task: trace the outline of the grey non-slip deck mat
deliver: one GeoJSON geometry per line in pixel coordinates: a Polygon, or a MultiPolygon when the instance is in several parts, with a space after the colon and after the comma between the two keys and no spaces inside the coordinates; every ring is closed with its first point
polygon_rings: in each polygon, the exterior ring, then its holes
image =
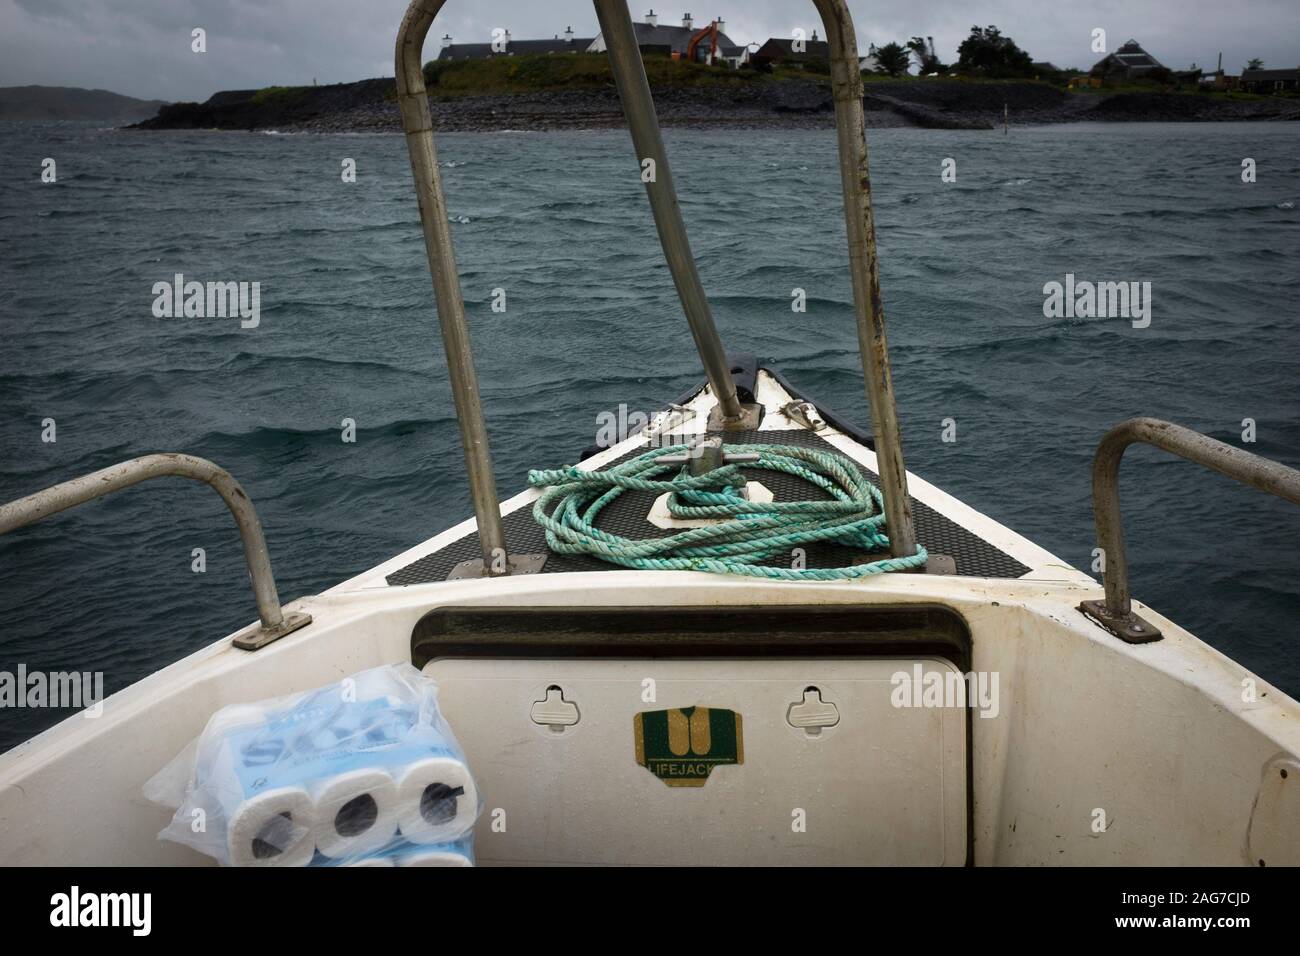
{"type": "MultiPolygon", "coordinates": [[[[993,578],[1018,578],[1030,570],[1027,566],[913,498],[912,505],[918,538],[931,554],[946,555],[955,559],[957,575],[993,578]]],[[[544,529],[533,519],[531,504],[502,517],[509,552],[521,554],[547,552],[549,556],[541,574],[626,569],[621,566],[586,556],[555,555],[547,550],[544,529]]],[[[626,491],[600,513],[596,526],[610,533],[637,540],[668,536],[676,530],[659,528],[645,520],[656,496],[650,492],[626,491]]],[[[386,581],[391,587],[443,581],[457,563],[482,556],[477,533],[473,532],[387,576],[386,581]]],[[[724,444],[780,444],[810,447],[835,452],[834,446],[807,430],[723,432],[724,444]]],[[[778,501],[826,498],[830,495],[800,478],[775,471],[743,469],[748,479],[762,482],[778,501]]],[[[805,545],[807,568],[846,567],[865,552],[832,543],[805,545]]],[[[616,464],[642,454],[651,447],[648,443],[619,458],[616,464]]],[[[865,466],[858,466],[865,476],[878,486],[878,476],[865,466]]],[[[789,567],[790,558],[776,558],[767,564],[789,567]]],[[[539,467],[560,467],[564,462],[539,463],[539,467]]]]}

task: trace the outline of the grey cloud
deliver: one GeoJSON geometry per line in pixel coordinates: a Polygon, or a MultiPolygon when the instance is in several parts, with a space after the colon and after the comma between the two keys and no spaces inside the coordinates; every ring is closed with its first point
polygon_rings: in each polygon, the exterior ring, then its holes
{"type": "MultiPolygon", "coordinates": [[[[392,43],[406,0],[100,0],[0,0],[0,85],[42,84],[99,87],[144,98],[203,99],[219,89],[347,81],[391,73],[392,43]],[[199,56],[190,52],[190,30],[196,26],[208,31],[208,53],[199,56]]],[[[1105,28],[1111,48],[1133,36],[1170,67],[1211,66],[1221,50],[1226,68],[1236,71],[1251,57],[1262,57],[1270,66],[1300,66],[1300,4],[1293,0],[1096,0],[1086,3],[1057,0],[928,0],[850,0],[860,44],[902,41],[915,34],[933,36],[942,59],[954,60],[956,47],[972,25],[996,24],[1037,59],[1086,68],[1098,58],[1089,48],[1092,28],[1105,28]]],[[[449,0],[431,34],[427,52],[432,57],[444,32],[461,41],[487,40],[494,26],[508,27],[516,37],[553,36],[570,24],[582,36],[596,33],[595,15],[588,0],[556,0],[551,4],[514,0],[449,0]]],[[[691,8],[697,22],[722,14],[732,39],[747,43],[819,26],[812,3],[781,0],[712,1],[710,9],[691,8]]],[[[663,22],[679,20],[682,9],[656,7],[663,22]]],[[[651,6],[643,0],[632,8],[638,18],[651,6]]]]}

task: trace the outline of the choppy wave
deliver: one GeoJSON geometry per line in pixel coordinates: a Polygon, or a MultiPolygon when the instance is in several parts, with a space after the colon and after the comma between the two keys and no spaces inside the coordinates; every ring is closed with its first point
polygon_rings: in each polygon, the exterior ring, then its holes
{"type": "MultiPolygon", "coordinates": [[[[336,137],[113,133],[73,127],[4,126],[0,256],[0,501],[148,451],[185,451],[212,458],[241,479],[262,514],[282,594],[314,593],[385,559],[471,514],[406,150],[400,136],[352,137],[357,183],[340,182],[336,137]],[[263,282],[259,328],[152,318],[150,286],[174,274],[263,282]],[[65,184],[39,184],[26,157],[45,155],[52,127],[72,154],[65,184]],[[45,418],[58,421],[57,443],[40,441],[45,418]],[[355,441],[344,441],[344,419],[356,422],[355,441]]],[[[1298,268],[1292,183],[1239,183],[1240,155],[1294,173],[1300,133],[1292,124],[1146,127],[1122,124],[1078,132],[1024,128],[1014,138],[904,129],[870,132],[882,288],[909,467],[1078,566],[1091,560],[1088,458],[1105,429],[1137,413],[1169,418],[1278,460],[1300,466],[1300,353],[1293,315],[1298,268]],[[1136,330],[1126,317],[1044,318],[1042,286],[1069,273],[1094,281],[1152,282],[1152,325],[1136,330]],[[958,182],[940,180],[942,158],[956,158],[958,182]],[[957,443],[939,440],[944,418],[957,420],[957,443]],[[1254,419],[1256,442],[1243,444],[1243,419],[1254,419]]],[[[442,173],[455,224],[455,248],[502,495],[518,491],[528,468],[569,462],[593,440],[600,411],[656,408],[703,378],[622,131],[441,136],[442,173]],[[506,290],[506,312],[491,311],[496,288],[506,290]]],[[[225,634],[253,613],[236,536],[216,496],[178,480],[140,488],[1,538],[0,658],[52,669],[64,661],[103,671],[113,690],[225,634]],[[189,572],[189,550],[202,545],[210,556],[206,575],[189,572]]],[[[693,250],[722,338],[732,350],[753,352],[834,408],[867,422],[833,133],[669,130],[666,134],[693,250]],[[793,289],[803,288],[805,312],[792,311],[793,289]]],[[[1125,512],[1136,593],[1293,694],[1300,693],[1300,664],[1283,625],[1300,613],[1293,514],[1282,504],[1158,453],[1135,450],[1125,464],[1125,512]]],[[[0,727],[0,747],[38,729],[27,723],[0,727]]]]}

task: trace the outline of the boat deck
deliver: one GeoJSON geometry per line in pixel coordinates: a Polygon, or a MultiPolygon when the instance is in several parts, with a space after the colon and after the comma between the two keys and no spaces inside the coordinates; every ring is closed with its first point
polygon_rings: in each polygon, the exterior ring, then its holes
{"type": "MultiPolygon", "coordinates": [[[[912,505],[918,538],[931,555],[951,558],[956,568],[945,573],[981,578],[1019,578],[1032,571],[1028,565],[912,495],[912,505]]],[[[871,483],[880,486],[876,473],[861,460],[871,454],[864,436],[856,440],[830,424],[817,433],[792,424],[766,401],[766,418],[758,430],[738,432],[716,432],[727,445],[754,444],[786,444],[848,454],[871,483]],[[834,445],[826,439],[827,434],[836,437],[834,445]]],[[[548,574],[627,569],[591,557],[554,554],[547,549],[544,529],[533,519],[531,496],[504,509],[503,524],[508,550],[513,554],[547,554],[541,573],[548,574]]],[[[445,581],[457,563],[482,557],[478,534],[472,528],[465,534],[385,574],[388,586],[405,586],[445,581]]],[[[596,523],[600,529],[634,540],[666,537],[681,529],[659,527],[646,520],[656,497],[652,492],[626,491],[602,511],[596,523]]],[[[761,482],[777,501],[817,500],[831,497],[827,493],[797,476],[759,469],[743,469],[748,480],[761,482]]],[[[805,546],[807,568],[832,568],[888,556],[884,553],[872,554],[831,542],[805,546]]],[[[626,461],[658,446],[675,444],[703,430],[686,428],[680,433],[665,434],[655,445],[645,439],[630,439],[615,448],[616,457],[599,456],[596,471],[626,461]]],[[[788,565],[789,559],[778,557],[765,562],[771,566],[788,565]]],[[[711,401],[705,392],[698,392],[692,402],[711,401]]],[[[778,388],[777,380],[764,375],[765,383],[778,388]]],[[[562,462],[538,462],[541,467],[556,467],[562,462]]]]}

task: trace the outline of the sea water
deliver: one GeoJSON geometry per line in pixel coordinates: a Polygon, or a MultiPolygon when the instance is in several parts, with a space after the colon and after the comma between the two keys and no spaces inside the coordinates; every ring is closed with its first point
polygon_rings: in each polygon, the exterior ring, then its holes
{"type": "MultiPolygon", "coordinates": [[[[401,136],[112,131],[89,124],[0,124],[0,502],[147,452],[182,451],[212,459],[241,480],[261,514],[282,600],[326,589],[472,514],[406,152],[401,136]],[[258,323],[206,304],[211,285],[261,289],[258,323]],[[159,282],[180,307],[154,314],[159,282]],[[187,315],[185,284],[203,291],[187,315]]],[[[979,132],[874,129],[869,136],[884,304],[908,467],[1085,571],[1094,566],[1090,458],[1105,429],[1136,414],[1167,418],[1291,466],[1300,466],[1300,128],[1297,124],[1080,125],[979,132]],[[1091,283],[1144,284],[1143,318],[1095,309],[1045,310],[1052,286],[1070,277],[1091,283]],[[1255,182],[1243,182],[1243,160],[1254,159],[1255,182]]],[[[653,230],[636,157],[625,131],[451,134],[437,140],[501,496],[523,489],[527,470],[571,464],[612,414],[651,413],[704,377],[653,230]]],[[[255,611],[236,528],[219,498],[197,483],[166,479],[114,495],[0,538],[0,670],[100,672],[109,693],[252,621],[255,611]]],[[[719,330],[728,349],[754,352],[809,393],[867,424],[832,131],[690,130],[665,133],[684,214],[719,330]]],[[[1121,488],[1134,594],[1267,679],[1300,697],[1295,621],[1300,617],[1300,509],[1150,448],[1127,453],[1121,488]]],[[[0,747],[12,745],[72,711],[28,708],[0,712],[0,747]]]]}

